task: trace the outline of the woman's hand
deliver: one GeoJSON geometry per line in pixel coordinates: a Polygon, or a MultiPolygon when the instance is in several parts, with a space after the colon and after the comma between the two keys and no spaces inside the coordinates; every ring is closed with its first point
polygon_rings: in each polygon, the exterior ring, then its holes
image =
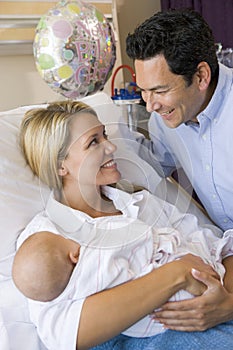
{"type": "Polygon", "coordinates": [[[155,319],[162,323],[167,328],[179,331],[203,331],[216,325],[233,319],[233,294],[229,293],[221,283],[220,281],[213,276],[213,274],[209,274],[205,272],[194,271],[192,273],[196,280],[203,282],[207,288],[202,295],[189,300],[177,302],[169,302],[163,305],[161,309],[157,312],[155,312],[155,319]]]}
{"type": "Polygon", "coordinates": [[[186,283],[184,289],[190,293],[196,296],[199,296],[205,292],[206,288],[207,288],[205,283],[200,283],[201,281],[200,282],[199,280],[197,284],[197,279],[194,278],[192,273],[190,272],[194,270],[196,270],[204,272],[214,278],[219,279],[219,276],[213,268],[208,264],[204,263],[202,259],[199,257],[191,254],[187,254],[182,257],[178,260],[181,264],[181,272],[184,273],[186,279],[186,283]]]}
{"type": "Polygon", "coordinates": [[[189,254],[181,259],[165,264],[158,268],[153,269],[150,273],[102,292],[94,294],[88,297],[83,304],[77,337],[77,345],[78,349],[87,349],[112,338],[154,310],[159,308],[179,290],[189,288],[194,294],[201,295],[206,289],[206,285],[193,277],[191,272],[192,268],[198,269],[202,267],[207,269],[212,272],[200,258],[189,254]]]}

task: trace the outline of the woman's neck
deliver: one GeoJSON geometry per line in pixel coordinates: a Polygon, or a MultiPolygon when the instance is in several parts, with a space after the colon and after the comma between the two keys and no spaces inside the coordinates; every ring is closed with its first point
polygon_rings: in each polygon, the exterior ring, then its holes
{"type": "Polygon", "coordinates": [[[122,213],[116,209],[113,202],[101,193],[101,187],[88,186],[80,191],[80,188],[77,188],[77,186],[65,186],[60,194],[60,198],[58,200],[63,204],[72,208],[83,212],[94,218],[98,217],[114,215],[119,215],[122,213]]]}

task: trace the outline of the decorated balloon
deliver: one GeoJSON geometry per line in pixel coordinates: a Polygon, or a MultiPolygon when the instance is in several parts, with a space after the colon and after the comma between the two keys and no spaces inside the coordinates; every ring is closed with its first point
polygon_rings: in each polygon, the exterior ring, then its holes
{"type": "Polygon", "coordinates": [[[79,0],[74,1],[61,1],[55,7],[51,9],[41,18],[37,27],[33,47],[35,62],[38,70],[44,80],[55,92],[59,93],[68,98],[79,98],[93,94],[98,91],[103,89],[104,85],[111,75],[116,58],[116,50],[114,34],[110,25],[102,13],[100,12],[92,5],[79,0]]]}

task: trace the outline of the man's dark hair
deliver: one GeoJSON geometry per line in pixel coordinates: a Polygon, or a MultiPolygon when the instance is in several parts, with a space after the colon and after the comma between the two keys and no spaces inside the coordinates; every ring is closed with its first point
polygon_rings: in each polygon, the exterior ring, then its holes
{"type": "Polygon", "coordinates": [[[211,70],[212,80],[218,75],[218,66],[214,38],[211,29],[200,14],[190,9],[182,9],[180,10],[169,10],[165,12],[158,12],[144,22],[136,28],[133,34],[128,34],[126,41],[126,51],[129,57],[133,59],[142,60],[150,59],[160,54],[164,56],[171,71],[175,74],[182,75],[189,86],[192,82],[192,79],[197,69],[198,64],[203,61],[209,64],[211,70]]]}

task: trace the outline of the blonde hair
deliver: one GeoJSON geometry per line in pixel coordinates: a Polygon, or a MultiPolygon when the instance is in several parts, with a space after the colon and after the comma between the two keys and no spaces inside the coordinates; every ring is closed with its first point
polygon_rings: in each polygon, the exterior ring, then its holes
{"type": "Polygon", "coordinates": [[[38,108],[30,110],[26,112],[21,124],[20,135],[20,143],[22,151],[27,162],[34,174],[38,176],[40,180],[47,184],[50,188],[57,189],[61,189],[62,185],[61,177],[58,174],[58,169],[62,161],[66,158],[70,137],[70,131],[69,126],[72,116],[80,112],[90,113],[97,116],[96,112],[91,107],[80,101],[70,101],[60,101],[49,104],[46,108],[38,108]]]}

